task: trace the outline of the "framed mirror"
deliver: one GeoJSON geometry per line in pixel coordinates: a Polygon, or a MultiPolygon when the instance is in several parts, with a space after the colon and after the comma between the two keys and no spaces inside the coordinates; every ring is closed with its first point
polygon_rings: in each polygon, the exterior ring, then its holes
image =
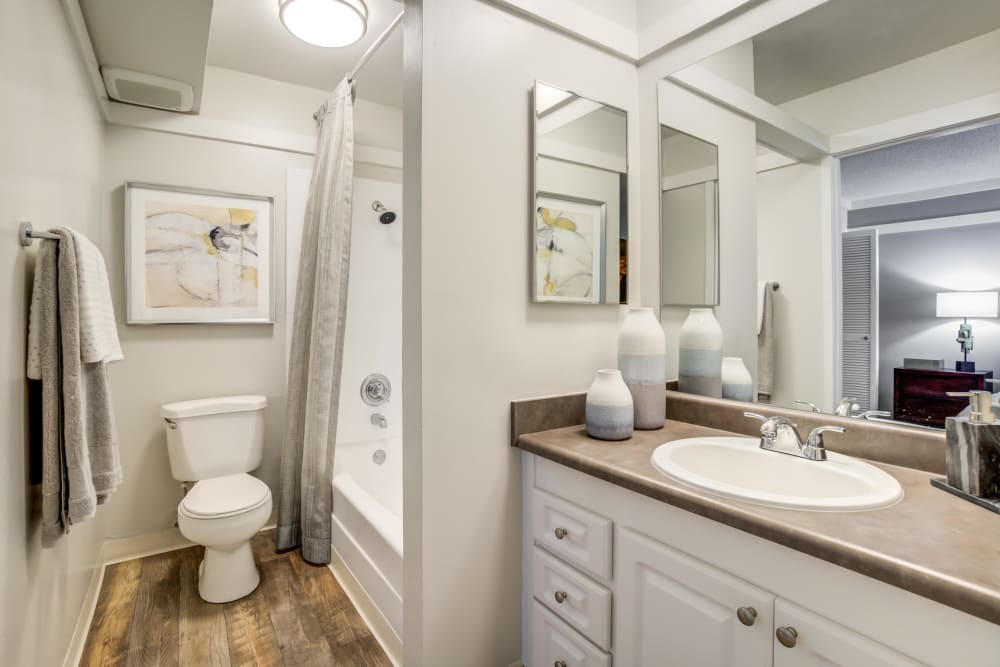
{"type": "Polygon", "coordinates": [[[627,301],[627,280],[628,194],[627,115],[625,111],[537,81],[534,90],[534,157],[532,221],[532,301],[542,303],[617,304],[627,301]]]}
{"type": "Polygon", "coordinates": [[[713,306],[719,304],[718,271],[719,225],[719,171],[718,146],[665,125],[660,125],[660,205],[661,297],[663,305],[684,306],[713,306]]]}

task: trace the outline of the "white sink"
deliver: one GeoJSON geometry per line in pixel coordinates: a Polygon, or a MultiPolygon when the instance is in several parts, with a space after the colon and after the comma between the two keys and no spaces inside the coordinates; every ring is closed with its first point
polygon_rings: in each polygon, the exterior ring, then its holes
{"type": "Polygon", "coordinates": [[[702,490],[742,501],[779,508],[820,511],[854,511],[875,509],[891,505],[903,498],[903,491],[897,480],[885,472],[865,462],[829,451],[827,461],[814,461],[785,454],[761,449],[757,438],[741,437],[703,437],[677,440],[661,445],[653,452],[652,463],[661,472],[671,478],[702,490]]]}

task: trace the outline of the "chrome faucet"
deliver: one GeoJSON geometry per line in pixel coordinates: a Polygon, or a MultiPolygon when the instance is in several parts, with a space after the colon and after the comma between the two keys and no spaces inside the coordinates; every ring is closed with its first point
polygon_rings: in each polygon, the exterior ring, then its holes
{"type": "Polygon", "coordinates": [[[799,400],[794,400],[795,404],[802,405],[809,408],[811,412],[818,413],[822,412],[816,404],[812,402],[799,400]]]}
{"type": "Polygon", "coordinates": [[[761,433],[760,445],[762,449],[795,456],[815,461],[826,461],[827,457],[823,437],[823,433],[830,431],[842,433],[846,430],[841,427],[831,426],[821,426],[812,430],[804,443],[794,423],[785,417],[778,415],[769,417],[751,412],[745,412],[744,416],[761,421],[761,433]]]}
{"type": "Polygon", "coordinates": [[[888,411],[878,410],[869,410],[851,415],[853,417],[865,420],[869,420],[881,418],[882,419],[891,419],[892,413],[888,411]]]}
{"type": "Polygon", "coordinates": [[[379,427],[380,428],[385,429],[389,426],[386,418],[383,414],[379,413],[373,413],[370,418],[370,423],[379,427]]]}
{"type": "Polygon", "coordinates": [[[861,407],[856,398],[845,398],[847,397],[841,399],[838,406],[834,411],[833,414],[844,417],[850,417],[854,416],[855,412],[861,409],[861,407]]]}

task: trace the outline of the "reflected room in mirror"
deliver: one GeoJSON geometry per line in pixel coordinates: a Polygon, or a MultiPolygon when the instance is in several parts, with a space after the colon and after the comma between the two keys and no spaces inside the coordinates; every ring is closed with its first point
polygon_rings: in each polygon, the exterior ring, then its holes
{"type": "Polygon", "coordinates": [[[661,124],[660,150],[661,200],[660,212],[661,296],[663,305],[686,306],[713,306],[718,304],[718,269],[719,187],[718,146],[661,124]]]}
{"type": "MultiPolygon", "coordinates": [[[[666,76],[658,82],[659,121],[682,133],[701,135],[705,117],[726,130],[710,136],[718,146],[719,170],[726,174],[718,263],[720,296],[715,312],[724,333],[724,354],[747,356],[747,350],[758,349],[757,364],[747,363],[757,387],[774,405],[931,428],[943,428],[947,417],[967,412],[968,398],[947,394],[972,390],[1000,391],[1000,327],[996,299],[1000,286],[1000,83],[995,70],[1000,58],[1000,3],[962,0],[945,3],[928,0],[830,0],[666,76]],[[781,283],[762,316],[764,282],[781,283]],[[751,222],[756,235],[733,241],[733,234],[751,222]],[[751,220],[732,228],[730,216],[747,211],[751,220]],[[770,351],[759,345],[764,331],[770,332],[770,351]]],[[[668,304],[673,282],[665,278],[678,261],[666,240],[671,234],[667,185],[663,185],[662,302],[668,304]]],[[[664,182],[669,151],[662,152],[664,182]]]]}
{"type": "Polygon", "coordinates": [[[627,112],[536,81],[534,93],[534,175],[532,229],[533,260],[532,301],[550,303],[617,304],[627,302],[627,240],[628,236],[627,193],[627,112]]]}

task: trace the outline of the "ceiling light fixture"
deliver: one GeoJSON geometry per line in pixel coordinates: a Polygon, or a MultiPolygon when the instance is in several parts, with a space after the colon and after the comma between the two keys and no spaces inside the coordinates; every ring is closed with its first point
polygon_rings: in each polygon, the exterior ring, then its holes
{"type": "Polygon", "coordinates": [[[279,13],[282,23],[289,32],[301,40],[320,47],[341,47],[356,43],[365,35],[367,28],[368,10],[363,0],[278,0],[280,9],[279,13]]]}

